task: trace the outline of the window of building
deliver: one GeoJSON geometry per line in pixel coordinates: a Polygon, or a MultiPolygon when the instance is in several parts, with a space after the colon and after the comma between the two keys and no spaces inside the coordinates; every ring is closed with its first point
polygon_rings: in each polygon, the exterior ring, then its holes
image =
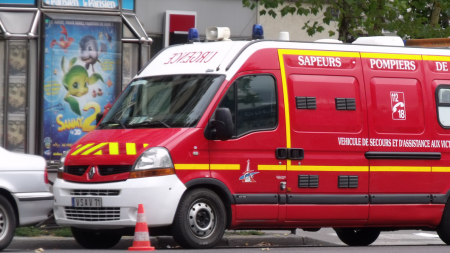
{"type": "Polygon", "coordinates": [[[241,136],[247,133],[262,130],[267,130],[274,129],[278,124],[276,83],[274,77],[269,75],[250,75],[241,77],[235,81],[233,85],[231,86],[222,100],[219,107],[225,107],[230,109],[233,119],[235,136],[241,136]]]}
{"type": "Polygon", "coordinates": [[[438,116],[438,120],[440,124],[443,128],[450,128],[450,85],[441,85],[437,87],[436,94],[437,108],[438,116]]]}

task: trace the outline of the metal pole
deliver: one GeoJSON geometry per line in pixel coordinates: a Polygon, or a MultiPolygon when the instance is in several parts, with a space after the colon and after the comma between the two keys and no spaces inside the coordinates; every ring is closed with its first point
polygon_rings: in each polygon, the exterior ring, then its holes
{"type": "Polygon", "coordinates": [[[3,139],[4,144],[3,146],[6,150],[7,148],[6,144],[7,136],[7,128],[8,124],[7,119],[8,119],[7,114],[7,103],[8,95],[9,75],[9,51],[10,41],[6,39],[5,44],[5,63],[4,82],[4,104],[3,108],[4,113],[3,117],[4,125],[3,123],[4,132],[3,130],[4,136],[4,141],[3,139]]]}

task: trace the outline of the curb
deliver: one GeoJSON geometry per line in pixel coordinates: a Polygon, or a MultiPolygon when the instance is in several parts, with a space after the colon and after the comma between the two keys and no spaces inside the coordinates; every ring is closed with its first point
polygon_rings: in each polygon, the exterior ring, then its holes
{"type": "MultiPolygon", "coordinates": [[[[292,235],[286,236],[224,236],[221,240],[217,247],[225,248],[234,247],[264,247],[264,248],[276,246],[280,247],[287,246],[338,246],[338,244],[319,240],[307,237],[292,235]]],[[[15,237],[7,249],[26,249],[33,250],[38,248],[49,249],[84,249],[72,238],[50,237],[15,237]]],[[[150,239],[152,246],[158,249],[176,248],[180,247],[178,245],[171,236],[159,236],[157,237],[151,237],[150,239]]],[[[127,237],[129,236],[121,238],[123,239],[112,249],[128,249],[133,243],[133,237],[127,237]]]]}

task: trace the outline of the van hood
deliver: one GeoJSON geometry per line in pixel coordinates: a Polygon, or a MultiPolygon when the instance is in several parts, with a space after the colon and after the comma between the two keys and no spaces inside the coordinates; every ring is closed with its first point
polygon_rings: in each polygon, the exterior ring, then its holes
{"type": "Polygon", "coordinates": [[[64,167],[63,179],[69,181],[87,183],[110,182],[128,180],[132,167],[139,156],[146,150],[152,147],[165,147],[172,141],[188,130],[188,128],[172,128],[170,129],[125,129],[103,130],[95,130],[85,136],[73,145],[65,160],[64,167]]]}
{"type": "Polygon", "coordinates": [[[65,165],[112,165],[133,165],[138,156],[151,147],[164,147],[184,132],[188,130],[187,128],[172,128],[168,129],[124,129],[102,130],[94,130],[85,136],[73,145],[65,160],[65,165]]]}

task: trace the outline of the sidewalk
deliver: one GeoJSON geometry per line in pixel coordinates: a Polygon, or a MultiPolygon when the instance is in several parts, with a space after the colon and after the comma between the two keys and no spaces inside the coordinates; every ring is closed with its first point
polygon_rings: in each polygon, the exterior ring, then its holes
{"type": "MultiPolygon", "coordinates": [[[[263,231],[266,235],[235,235],[225,234],[218,246],[219,247],[261,247],[284,246],[336,246],[336,244],[304,236],[290,234],[290,231],[263,231]]],[[[40,248],[47,249],[82,249],[73,238],[52,237],[48,236],[43,236],[41,237],[15,237],[13,241],[7,249],[11,250],[13,249],[32,250],[40,248]]],[[[168,236],[161,236],[159,237],[151,237],[151,245],[159,249],[170,248],[174,248],[178,247],[172,237],[168,236]]],[[[127,249],[133,244],[133,237],[128,236],[123,238],[113,249],[127,249]]]]}

